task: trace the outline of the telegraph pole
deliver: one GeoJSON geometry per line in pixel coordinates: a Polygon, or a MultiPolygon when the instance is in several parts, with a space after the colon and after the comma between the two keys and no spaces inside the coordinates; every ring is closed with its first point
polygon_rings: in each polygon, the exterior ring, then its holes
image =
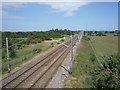
{"type": "Polygon", "coordinates": [[[8,73],[9,73],[11,69],[10,68],[9,54],[9,49],[8,42],[8,38],[6,36],[6,46],[7,58],[8,69],[8,73]]]}
{"type": "Polygon", "coordinates": [[[72,63],[73,55],[73,45],[72,38],[72,34],[71,37],[71,61],[72,63]]]}
{"type": "Polygon", "coordinates": [[[8,38],[6,36],[6,48],[7,60],[8,69],[8,73],[10,73],[11,69],[10,59],[9,52],[9,48],[15,45],[18,45],[22,42],[28,39],[26,38],[9,38],[9,40],[11,40],[20,39],[18,40],[25,39],[21,41],[10,46],[8,44],[8,38]]]}
{"type": "Polygon", "coordinates": [[[70,73],[72,73],[71,69],[72,69],[73,56],[73,47],[72,36],[72,32],[71,35],[71,62],[70,69],[70,73]]]}

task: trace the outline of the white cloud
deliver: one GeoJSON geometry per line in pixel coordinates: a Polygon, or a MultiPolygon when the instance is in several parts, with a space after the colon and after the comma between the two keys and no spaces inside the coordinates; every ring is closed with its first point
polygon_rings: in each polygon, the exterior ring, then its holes
{"type": "Polygon", "coordinates": [[[4,8],[10,8],[10,7],[14,8],[18,8],[27,7],[24,5],[25,3],[18,2],[20,3],[16,2],[3,2],[1,6],[0,4],[0,18],[7,18],[18,19],[22,19],[24,17],[14,15],[9,13],[10,12],[5,11],[4,8]],[[2,10],[2,8],[3,8],[3,9],[2,10]]]}
{"type": "Polygon", "coordinates": [[[88,3],[93,2],[117,2],[120,0],[6,0],[2,1],[3,3],[3,8],[9,7],[13,7],[17,8],[26,7],[25,3],[32,2],[41,2],[40,5],[41,3],[44,4],[48,5],[53,9],[49,12],[57,13],[55,12],[60,12],[64,13],[64,16],[71,16],[75,15],[75,11],[76,11],[81,7],[88,4],[88,3]]]}
{"type": "Polygon", "coordinates": [[[0,17],[4,18],[8,18],[17,19],[22,19],[24,17],[13,15],[12,14],[5,12],[7,11],[0,10],[0,17]]]}
{"type": "MultiPolygon", "coordinates": [[[[39,4],[44,4],[48,5],[53,9],[49,12],[63,12],[64,14],[64,16],[73,16],[75,14],[75,10],[76,12],[79,8],[80,7],[84,5],[88,4],[88,2],[43,2],[45,3],[41,3],[39,4]]],[[[12,7],[19,8],[27,6],[25,4],[27,3],[25,2],[20,3],[22,2],[17,3],[19,2],[4,2],[2,5],[3,8],[7,8],[12,7]]]]}
{"type": "Polygon", "coordinates": [[[80,7],[88,4],[88,2],[61,2],[57,3],[59,2],[55,3],[57,2],[54,2],[50,3],[43,3],[49,5],[49,7],[50,5],[53,10],[50,12],[63,12],[64,14],[64,16],[72,16],[76,13],[74,12],[77,11],[80,7]]]}
{"type": "Polygon", "coordinates": [[[3,8],[13,7],[16,8],[21,8],[26,7],[25,3],[26,4],[25,2],[3,2],[2,5],[3,8]]]}

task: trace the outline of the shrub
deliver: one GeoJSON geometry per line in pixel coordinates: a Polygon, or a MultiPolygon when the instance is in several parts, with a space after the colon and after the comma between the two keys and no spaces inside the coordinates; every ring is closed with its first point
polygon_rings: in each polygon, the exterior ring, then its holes
{"type": "Polygon", "coordinates": [[[38,43],[41,43],[41,40],[38,40],[38,43]]]}
{"type": "Polygon", "coordinates": [[[33,50],[33,54],[41,52],[42,50],[40,47],[39,49],[35,49],[33,50]]]}
{"type": "Polygon", "coordinates": [[[51,46],[54,47],[54,45],[55,44],[51,43],[51,46]]]}
{"type": "Polygon", "coordinates": [[[60,42],[57,42],[57,44],[60,44],[60,42]]]}
{"type": "Polygon", "coordinates": [[[2,50],[2,59],[5,59],[6,57],[6,51],[4,47],[2,50]]]}
{"type": "Polygon", "coordinates": [[[104,59],[103,66],[105,68],[98,67],[100,68],[95,68],[97,69],[93,70],[91,74],[92,74],[92,80],[94,81],[92,81],[94,85],[95,88],[111,88],[115,89],[116,88],[120,88],[120,81],[119,83],[120,77],[120,72],[119,74],[120,70],[119,67],[120,69],[120,58],[117,57],[113,55],[112,56],[108,56],[112,58],[108,58],[104,59]]]}
{"type": "Polygon", "coordinates": [[[59,40],[62,42],[65,40],[63,39],[59,40]]]}
{"type": "Polygon", "coordinates": [[[83,39],[88,41],[89,39],[90,41],[90,38],[86,36],[83,36],[83,39]]]}
{"type": "Polygon", "coordinates": [[[90,59],[89,60],[93,62],[97,59],[96,58],[94,54],[90,54],[90,59]]]}

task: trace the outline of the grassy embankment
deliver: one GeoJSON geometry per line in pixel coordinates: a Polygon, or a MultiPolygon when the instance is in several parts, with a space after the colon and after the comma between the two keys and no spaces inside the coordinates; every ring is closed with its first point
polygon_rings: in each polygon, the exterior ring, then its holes
{"type": "MultiPolygon", "coordinates": [[[[65,88],[87,88],[94,87],[93,83],[92,82],[92,77],[91,79],[92,75],[89,73],[91,72],[95,70],[93,69],[97,69],[99,65],[98,64],[97,60],[96,59],[93,63],[90,59],[91,58],[91,54],[93,54],[93,51],[89,43],[89,41],[88,41],[83,38],[81,41],[81,43],[79,47],[78,46],[77,54],[73,63],[72,74],[70,75],[69,76],[65,83],[65,88]]],[[[91,36],[90,38],[96,54],[100,60],[103,55],[105,55],[105,56],[117,53],[117,37],[113,36],[91,36]]]]}

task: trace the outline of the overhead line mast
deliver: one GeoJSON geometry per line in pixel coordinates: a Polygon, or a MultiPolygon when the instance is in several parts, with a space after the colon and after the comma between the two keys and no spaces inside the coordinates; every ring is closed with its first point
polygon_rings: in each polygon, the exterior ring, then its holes
{"type": "Polygon", "coordinates": [[[11,40],[20,39],[18,40],[23,39],[25,39],[21,41],[10,46],[9,46],[8,37],[6,37],[6,47],[7,59],[7,63],[8,67],[7,65],[8,69],[8,73],[10,73],[11,69],[10,60],[9,51],[9,47],[13,47],[11,46],[17,45],[22,42],[28,39],[26,38],[9,38],[11,40]]]}
{"type": "Polygon", "coordinates": [[[7,59],[8,69],[8,73],[9,73],[11,69],[10,68],[10,64],[9,55],[9,51],[8,47],[9,49],[8,44],[8,38],[6,36],[6,47],[7,55],[7,59]]]}

